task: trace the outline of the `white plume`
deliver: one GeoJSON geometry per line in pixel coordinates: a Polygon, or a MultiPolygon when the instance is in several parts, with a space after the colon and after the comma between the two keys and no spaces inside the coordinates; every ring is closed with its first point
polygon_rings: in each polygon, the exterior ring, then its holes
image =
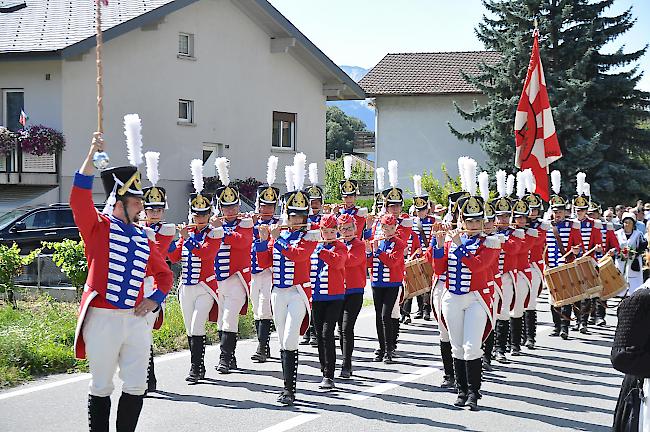
{"type": "Polygon", "coordinates": [[[377,184],[377,188],[380,192],[384,190],[385,182],[385,169],[382,167],[380,167],[376,169],[377,184]]]}
{"type": "Polygon", "coordinates": [[[398,162],[395,160],[390,160],[388,163],[388,171],[389,183],[391,187],[397,187],[399,183],[398,174],[398,162]]]}
{"type": "Polygon", "coordinates": [[[349,179],[351,178],[352,168],[352,160],[353,162],[352,156],[348,155],[347,155],[343,157],[344,167],[344,175],[345,179],[349,179]]]}
{"type": "Polygon", "coordinates": [[[303,152],[295,154],[294,157],[293,171],[294,179],[294,184],[295,190],[299,190],[303,189],[305,179],[306,171],[306,156],[303,152]]]}
{"type": "Polygon", "coordinates": [[[193,185],[196,193],[202,192],[204,187],[203,172],[203,161],[200,159],[193,159],[190,165],[193,185]]]}
{"type": "Polygon", "coordinates": [[[419,175],[414,175],[413,178],[415,196],[422,196],[422,185],[421,176],[419,175]]]}
{"type": "Polygon", "coordinates": [[[525,179],[526,175],[523,171],[520,171],[516,173],[516,186],[517,192],[516,190],[517,197],[521,199],[525,195],[526,191],[526,183],[525,179]]]}
{"type": "Polygon", "coordinates": [[[142,149],[141,120],[138,114],[128,114],[124,116],[124,132],[126,140],[128,155],[128,159],[131,165],[138,167],[142,162],[142,149]]]}
{"type": "Polygon", "coordinates": [[[468,158],[465,164],[467,187],[468,187],[467,191],[472,195],[476,195],[477,187],[476,181],[477,175],[477,163],[473,158],[468,158]]]}
{"type": "Polygon", "coordinates": [[[279,157],[271,155],[273,156],[269,156],[267,163],[267,172],[266,179],[269,186],[273,185],[275,182],[276,178],[276,174],[278,163],[278,158],[279,157]]]}
{"type": "Polygon", "coordinates": [[[289,166],[285,166],[285,183],[287,190],[287,192],[293,192],[295,189],[294,183],[293,166],[291,165],[287,165],[289,166]]]}
{"type": "Polygon", "coordinates": [[[478,182],[480,193],[486,203],[489,201],[489,177],[487,172],[483,171],[478,176],[478,182]]]}
{"type": "Polygon", "coordinates": [[[159,180],[159,168],[158,170],[160,153],[158,152],[149,151],[144,154],[145,159],[146,163],[146,174],[149,181],[154,187],[159,180]]]}
{"type": "Polygon", "coordinates": [[[503,197],[507,196],[506,180],[507,176],[506,172],[503,170],[498,170],[496,173],[496,181],[497,191],[499,195],[499,197],[503,197]]]}
{"type": "Polygon", "coordinates": [[[309,174],[310,183],[313,185],[317,185],[318,183],[318,167],[317,163],[310,163],[308,168],[309,174]]]}
{"type": "Polygon", "coordinates": [[[580,195],[582,194],[584,190],[584,186],[586,179],[586,174],[583,172],[578,172],[576,175],[576,192],[579,196],[580,195]]]}
{"type": "Polygon", "coordinates": [[[591,197],[590,186],[590,184],[586,182],[585,183],[583,187],[583,191],[586,196],[591,197]]]}
{"type": "Polygon", "coordinates": [[[468,158],[464,156],[458,158],[458,167],[461,183],[461,188],[463,191],[467,191],[467,182],[465,166],[466,162],[468,158]]]}
{"type": "Polygon", "coordinates": [[[556,170],[555,170],[550,173],[552,189],[553,190],[555,194],[559,194],[561,189],[561,175],[560,171],[556,170]]]}
{"type": "Polygon", "coordinates": [[[230,182],[229,172],[229,168],[230,162],[226,157],[220,157],[215,159],[215,166],[217,170],[219,179],[223,186],[228,186],[230,182]]]}
{"type": "Polygon", "coordinates": [[[525,179],[526,189],[527,189],[529,193],[534,193],[536,189],[536,181],[533,174],[532,170],[529,168],[525,170],[524,169],[525,179]]]}
{"type": "Polygon", "coordinates": [[[509,174],[507,178],[506,189],[506,196],[510,196],[513,194],[515,185],[515,176],[511,174],[509,174]]]}

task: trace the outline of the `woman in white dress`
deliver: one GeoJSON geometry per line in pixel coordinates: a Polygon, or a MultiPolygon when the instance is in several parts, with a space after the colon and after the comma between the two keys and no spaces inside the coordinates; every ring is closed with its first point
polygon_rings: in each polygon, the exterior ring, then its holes
{"type": "Polygon", "coordinates": [[[628,295],[632,295],[643,283],[642,266],[642,259],[643,253],[648,246],[648,242],[644,237],[644,233],[635,229],[636,217],[631,213],[624,213],[622,216],[623,227],[615,232],[620,246],[620,251],[617,255],[616,264],[618,268],[624,275],[629,285],[628,295]]]}

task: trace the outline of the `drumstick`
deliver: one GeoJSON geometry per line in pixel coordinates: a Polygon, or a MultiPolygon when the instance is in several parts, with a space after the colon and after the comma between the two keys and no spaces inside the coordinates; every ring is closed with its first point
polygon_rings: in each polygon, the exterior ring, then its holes
{"type": "Polygon", "coordinates": [[[417,255],[421,253],[421,249],[419,247],[408,259],[408,261],[410,261],[414,259],[416,255],[417,255]]]}

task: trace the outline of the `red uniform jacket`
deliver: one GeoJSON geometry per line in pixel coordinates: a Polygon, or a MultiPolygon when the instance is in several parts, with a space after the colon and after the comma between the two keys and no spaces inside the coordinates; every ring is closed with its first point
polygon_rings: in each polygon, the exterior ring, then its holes
{"type": "MultiPolygon", "coordinates": [[[[80,359],[86,358],[85,343],[83,339],[82,327],[88,307],[116,309],[106,298],[108,279],[110,219],[99,213],[94,206],[92,195],[93,176],[88,176],[76,173],[70,197],[70,206],[72,210],[74,219],[85,245],[85,253],[88,264],[88,276],[80,305],[75,337],[75,356],[80,359]]],[[[152,276],[155,282],[153,292],[148,298],[155,300],[158,304],[162,303],[169,292],[173,283],[173,275],[159,251],[151,230],[148,230],[150,252],[145,271],[145,277],[152,276]]],[[[144,297],[144,282],[140,287],[134,307],[141,303],[144,297]]]]}
{"type": "MultiPolygon", "coordinates": [[[[174,224],[168,223],[158,223],[153,225],[149,225],[148,228],[154,230],[157,245],[159,251],[163,257],[167,256],[170,246],[173,241],[174,236],[176,232],[176,228],[174,224]]],[[[164,321],[164,307],[162,304],[153,327],[156,330],[161,327],[164,321]]],[[[149,277],[144,283],[155,285],[153,278],[149,277]]]]}
{"type": "Polygon", "coordinates": [[[366,260],[366,250],[364,241],[355,238],[351,241],[345,243],[347,247],[347,259],[345,267],[345,280],[346,294],[363,293],[365,288],[367,275],[366,260]]]}
{"type": "Polygon", "coordinates": [[[336,296],[341,296],[345,294],[345,270],[348,253],[347,247],[340,241],[334,241],[332,249],[321,249],[319,252],[317,246],[314,250],[318,251],[317,257],[313,257],[311,262],[313,301],[327,300],[327,297],[336,296]],[[319,274],[316,272],[319,265],[318,261],[324,262],[327,266],[327,270],[319,274]]]}

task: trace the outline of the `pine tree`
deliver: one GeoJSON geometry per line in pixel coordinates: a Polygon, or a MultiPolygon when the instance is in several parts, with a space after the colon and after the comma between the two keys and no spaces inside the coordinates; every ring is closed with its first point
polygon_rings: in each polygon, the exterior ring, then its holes
{"type": "Polygon", "coordinates": [[[473,110],[465,111],[455,106],[461,116],[481,125],[468,132],[459,131],[450,124],[450,128],[457,137],[473,142],[480,142],[489,157],[489,169],[514,170],[515,143],[513,130],[514,116],[525,78],[532,45],[532,29],[533,17],[539,20],[541,56],[555,124],[563,156],[550,167],[563,173],[563,193],[569,196],[575,185],[575,174],[579,171],[586,171],[594,198],[610,203],[633,202],[637,197],[650,195],[647,179],[648,167],[646,163],[650,154],[650,131],[640,126],[650,118],[650,94],[635,88],[641,76],[635,64],[648,47],[626,54],[622,48],[611,54],[603,54],[603,47],[631,28],[635,23],[631,8],[616,16],[606,16],[606,11],[616,0],[587,1],[581,0],[482,0],[490,16],[485,15],[475,32],[487,49],[502,53],[501,61],[495,65],[481,65],[479,76],[464,76],[489,98],[484,105],[476,103],[473,110]]]}

